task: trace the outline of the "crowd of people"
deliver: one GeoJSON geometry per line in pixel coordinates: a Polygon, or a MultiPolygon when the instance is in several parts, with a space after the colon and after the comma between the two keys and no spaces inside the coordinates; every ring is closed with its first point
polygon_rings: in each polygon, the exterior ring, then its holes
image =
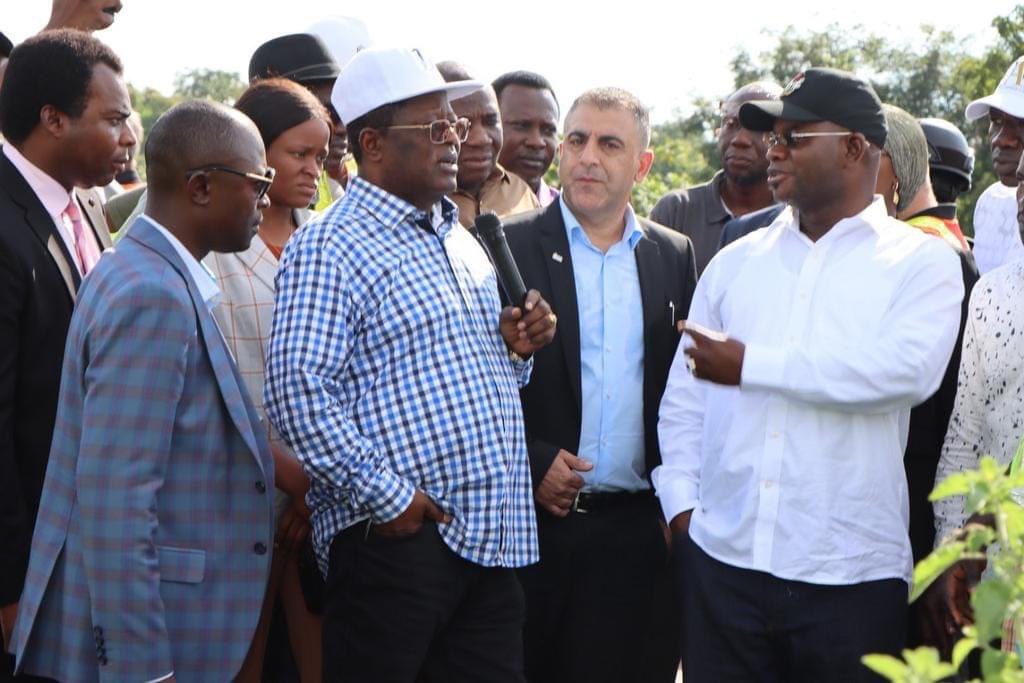
{"type": "Polygon", "coordinates": [[[963,498],[928,502],[934,483],[991,455],[1007,466],[1024,439],[1024,191],[1024,56],[1013,63],[994,92],[967,107],[968,120],[987,118],[998,181],[978,201],[971,240],[957,222],[956,198],[971,187],[975,154],[957,127],[882,103],[867,80],[845,71],[809,66],[785,84],[750,82],[722,100],[717,140],[722,168],[706,183],[670,192],[643,218],[629,201],[654,164],[648,109],[619,86],[587,89],[565,109],[542,74],[514,70],[488,83],[456,61],[432,62],[419,48],[378,45],[358,19],[330,20],[262,44],[250,58],[249,85],[232,106],[199,99],[177,104],[143,132],[115,52],[92,34],[114,23],[122,0],[55,0],[50,24],[15,46],[0,33],[0,585],[1,679],[32,681],[558,681],[670,683],[682,666],[686,682],[875,680],[860,658],[926,643],[947,654],[972,615],[963,608],[977,566],[958,563],[909,607],[912,566],[966,522],[963,498]],[[506,247],[528,291],[523,296],[508,274],[506,247]]]}

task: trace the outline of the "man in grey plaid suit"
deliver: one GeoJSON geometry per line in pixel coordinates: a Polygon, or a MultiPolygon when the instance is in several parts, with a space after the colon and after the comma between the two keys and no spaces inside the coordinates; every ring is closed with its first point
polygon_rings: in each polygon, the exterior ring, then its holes
{"type": "Polygon", "coordinates": [[[219,294],[214,280],[198,263],[208,252],[245,250],[258,226],[272,176],[256,127],[240,113],[205,101],[176,106],[156,123],[145,146],[150,185],[148,210],[84,281],[69,331],[54,438],[14,638],[19,670],[64,681],[228,681],[238,672],[247,653],[259,615],[269,568],[272,521],[273,469],[269,446],[209,307],[219,294]]]}

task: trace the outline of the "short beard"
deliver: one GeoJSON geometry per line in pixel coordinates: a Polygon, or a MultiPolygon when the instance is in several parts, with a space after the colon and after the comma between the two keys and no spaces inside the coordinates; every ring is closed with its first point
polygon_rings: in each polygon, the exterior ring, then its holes
{"type": "Polygon", "coordinates": [[[767,179],[767,169],[756,171],[742,175],[737,175],[731,174],[726,171],[726,177],[738,187],[751,187],[760,184],[765,183],[767,179]]]}

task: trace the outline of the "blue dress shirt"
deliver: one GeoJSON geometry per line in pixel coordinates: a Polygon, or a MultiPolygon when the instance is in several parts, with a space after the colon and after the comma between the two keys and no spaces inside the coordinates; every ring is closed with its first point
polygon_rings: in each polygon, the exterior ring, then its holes
{"type": "Polygon", "coordinates": [[[560,205],[570,247],[576,290],[580,327],[582,410],[580,441],[577,455],[594,463],[594,469],[581,474],[587,491],[637,491],[651,488],[645,476],[645,449],[643,415],[643,389],[644,359],[642,299],[634,250],[642,235],[631,207],[627,206],[623,238],[604,252],[595,247],[563,200],[560,205]]]}
{"type": "Polygon", "coordinates": [[[533,361],[513,361],[497,326],[501,307],[495,271],[479,244],[458,222],[457,207],[443,198],[431,221],[427,213],[357,176],[342,198],[318,218],[303,226],[288,242],[279,269],[265,391],[267,415],[301,460],[312,481],[307,500],[313,512],[314,541],[324,571],[331,541],[339,531],[368,518],[378,523],[392,520],[406,508],[418,488],[454,517],[451,523],[438,525],[442,538],[455,553],[478,565],[516,567],[538,561],[532,489],[518,386],[527,381],[533,361]]]}

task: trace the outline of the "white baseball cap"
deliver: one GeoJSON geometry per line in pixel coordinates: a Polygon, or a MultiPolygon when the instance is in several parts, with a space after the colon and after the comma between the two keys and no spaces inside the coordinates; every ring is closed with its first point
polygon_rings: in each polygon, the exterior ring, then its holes
{"type": "Polygon", "coordinates": [[[315,35],[323,41],[327,46],[338,65],[344,65],[358,52],[371,46],[373,42],[366,24],[356,17],[337,16],[319,20],[310,26],[306,32],[315,35]]]}
{"type": "Polygon", "coordinates": [[[344,66],[332,89],[331,102],[342,121],[347,125],[352,121],[381,106],[433,92],[446,92],[451,100],[466,96],[484,87],[483,83],[473,80],[446,82],[431,61],[418,49],[371,47],[358,52],[344,66]]]}
{"type": "Polygon", "coordinates": [[[1003,111],[1017,118],[1024,118],[1024,56],[1021,56],[1011,65],[993,94],[973,101],[966,107],[966,117],[969,122],[985,117],[993,107],[1003,111]]]}

